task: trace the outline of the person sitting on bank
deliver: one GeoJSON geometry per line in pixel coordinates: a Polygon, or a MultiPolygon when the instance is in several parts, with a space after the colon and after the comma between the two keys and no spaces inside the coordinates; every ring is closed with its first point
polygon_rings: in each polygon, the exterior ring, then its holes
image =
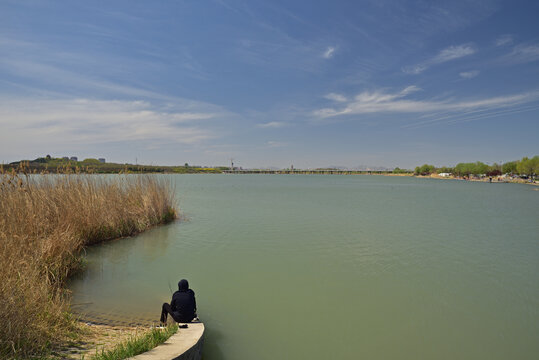
{"type": "Polygon", "coordinates": [[[164,303],[162,307],[162,311],[160,321],[162,325],[166,325],[167,321],[167,315],[170,314],[175,321],[179,323],[188,323],[197,317],[196,310],[197,312],[196,305],[195,294],[193,290],[189,289],[189,285],[187,279],[182,279],[178,284],[178,290],[174,293],[170,304],[164,303]]]}

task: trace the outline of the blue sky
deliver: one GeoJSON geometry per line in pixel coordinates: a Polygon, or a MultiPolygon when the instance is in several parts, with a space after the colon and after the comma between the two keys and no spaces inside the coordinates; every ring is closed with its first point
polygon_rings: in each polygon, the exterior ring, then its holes
{"type": "Polygon", "coordinates": [[[232,157],[239,167],[267,167],[378,166],[411,168],[421,164],[452,165],[464,161],[500,162],[539,154],[539,1],[404,1],[400,0],[328,1],[187,0],[183,1],[50,1],[1,0],[0,11],[0,163],[50,154],[54,156],[105,157],[108,161],[153,164],[227,165],[232,157]]]}

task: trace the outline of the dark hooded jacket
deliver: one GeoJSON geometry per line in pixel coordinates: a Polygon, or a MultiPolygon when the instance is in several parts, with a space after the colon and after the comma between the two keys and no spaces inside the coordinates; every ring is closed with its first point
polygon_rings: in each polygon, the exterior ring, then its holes
{"type": "Polygon", "coordinates": [[[196,315],[196,305],[195,294],[193,290],[189,289],[189,285],[187,280],[183,279],[178,283],[178,288],[179,290],[174,293],[172,297],[171,306],[172,309],[176,314],[180,320],[180,322],[190,322],[196,315]]]}

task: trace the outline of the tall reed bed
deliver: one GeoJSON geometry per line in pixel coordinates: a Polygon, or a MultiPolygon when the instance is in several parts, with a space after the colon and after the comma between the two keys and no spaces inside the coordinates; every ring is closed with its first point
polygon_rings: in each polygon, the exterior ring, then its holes
{"type": "Polygon", "coordinates": [[[176,217],[174,190],[169,184],[151,175],[114,175],[106,176],[73,174],[53,175],[30,175],[12,172],[0,174],[0,358],[22,358],[45,353],[55,346],[64,343],[77,333],[77,326],[69,311],[68,297],[63,286],[67,277],[80,267],[80,252],[84,246],[111,239],[135,234],[155,225],[170,222],[176,217]]]}

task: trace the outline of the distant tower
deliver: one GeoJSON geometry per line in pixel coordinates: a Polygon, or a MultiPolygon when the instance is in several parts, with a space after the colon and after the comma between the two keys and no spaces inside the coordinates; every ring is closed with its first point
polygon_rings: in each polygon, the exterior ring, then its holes
{"type": "Polygon", "coordinates": [[[232,158],[230,159],[231,163],[231,169],[233,172],[234,168],[234,162],[233,164],[234,159],[232,158]]]}
{"type": "Polygon", "coordinates": [[[293,163],[291,166],[291,169],[293,172],[294,168],[293,163]]]}

